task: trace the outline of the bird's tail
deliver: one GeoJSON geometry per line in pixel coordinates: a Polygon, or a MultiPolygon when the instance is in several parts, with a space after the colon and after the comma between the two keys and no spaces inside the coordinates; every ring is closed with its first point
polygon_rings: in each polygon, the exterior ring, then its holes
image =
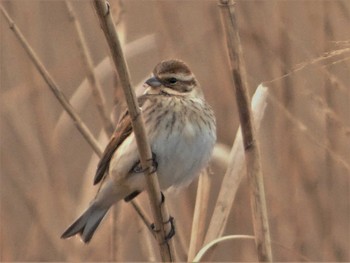
{"type": "Polygon", "coordinates": [[[109,208],[110,207],[102,207],[96,203],[92,203],[92,204],[74,223],[65,230],[66,231],[62,234],[61,238],[68,238],[78,234],[80,235],[82,240],[84,243],[88,243],[91,239],[93,235],[100,223],[103,218],[107,212],[109,208]]]}

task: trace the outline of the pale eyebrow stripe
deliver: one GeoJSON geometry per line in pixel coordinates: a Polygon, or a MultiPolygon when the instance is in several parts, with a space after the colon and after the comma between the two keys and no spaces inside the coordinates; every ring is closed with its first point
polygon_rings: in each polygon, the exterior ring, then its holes
{"type": "Polygon", "coordinates": [[[165,78],[176,78],[183,81],[189,81],[195,78],[194,77],[191,73],[190,75],[182,73],[166,73],[168,74],[163,74],[162,73],[161,78],[167,79],[165,78]]]}

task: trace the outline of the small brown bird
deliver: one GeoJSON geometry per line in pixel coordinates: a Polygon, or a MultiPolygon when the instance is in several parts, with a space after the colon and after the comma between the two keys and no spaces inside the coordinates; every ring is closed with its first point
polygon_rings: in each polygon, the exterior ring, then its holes
{"type": "MultiPolygon", "coordinates": [[[[168,60],[160,63],[154,68],[152,77],[145,82],[146,89],[143,95],[138,98],[139,105],[142,109],[146,131],[151,147],[161,189],[175,188],[187,185],[195,178],[208,163],[216,140],[216,124],[214,114],[211,108],[205,101],[200,87],[195,77],[186,64],[179,60],[168,60]]],[[[100,182],[105,175],[101,189],[86,211],[62,234],[62,238],[67,238],[79,233],[84,243],[89,242],[102,219],[113,204],[122,199],[129,201],[143,191],[146,186],[144,175],[140,167],[137,147],[128,112],[126,111],[121,117],[116,129],[100,160],[94,180],[94,185],[100,182]]]]}

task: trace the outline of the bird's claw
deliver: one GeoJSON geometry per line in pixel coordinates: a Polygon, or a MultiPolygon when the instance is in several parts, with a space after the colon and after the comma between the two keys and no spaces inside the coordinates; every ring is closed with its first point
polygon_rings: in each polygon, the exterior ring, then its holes
{"type": "Polygon", "coordinates": [[[156,159],[156,154],[152,152],[152,159],[147,161],[152,161],[152,168],[150,172],[150,174],[151,174],[157,171],[158,165],[158,163],[156,159]]]}
{"type": "MultiPolygon", "coordinates": [[[[169,232],[164,238],[163,244],[168,242],[175,234],[175,226],[174,217],[170,216],[168,220],[165,222],[163,222],[163,224],[167,224],[169,223],[171,224],[171,228],[169,232]]],[[[156,229],[155,225],[153,222],[150,226],[150,228],[153,232],[157,232],[156,233],[160,231],[160,229],[156,229]]]]}
{"type": "Polygon", "coordinates": [[[160,192],[161,194],[161,201],[160,205],[162,205],[165,201],[165,197],[162,191],[160,192]]]}
{"type": "MultiPolygon", "coordinates": [[[[141,165],[140,161],[139,161],[132,167],[131,172],[136,173],[142,173],[146,172],[146,169],[143,169],[141,165]]],[[[155,155],[152,151],[152,159],[151,159],[147,161],[152,161],[152,167],[150,173],[150,174],[155,172],[156,170],[157,172],[158,164],[158,163],[156,159],[156,153],[155,155]]]]}
{"type": "Polygon", "coordinates": [[[174,217],[170,216],[168,221],[163,224],[165,224],[170,223],[171,227],[170,231],[169,232],[165,237],[165,238],[164,242],[167,243],[175,234],[175,230],[174,217]]]}

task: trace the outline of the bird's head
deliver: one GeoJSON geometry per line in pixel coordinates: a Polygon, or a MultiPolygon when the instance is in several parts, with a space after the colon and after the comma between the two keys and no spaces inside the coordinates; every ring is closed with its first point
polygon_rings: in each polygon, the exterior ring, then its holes
{"type": "Polygon", "coordinates": [[[187,96],[193,93],[197,93],[197,89],[199,89],[199,85],[194,75],[186,64],[182,61],[174,59],[163,61],[156,65],[153,71],[153,76],[146,81],[146,84],[151,88],[150,93],[157,93],[161,92],[166,93],[170,95],[178,95],[187,96]]]}

